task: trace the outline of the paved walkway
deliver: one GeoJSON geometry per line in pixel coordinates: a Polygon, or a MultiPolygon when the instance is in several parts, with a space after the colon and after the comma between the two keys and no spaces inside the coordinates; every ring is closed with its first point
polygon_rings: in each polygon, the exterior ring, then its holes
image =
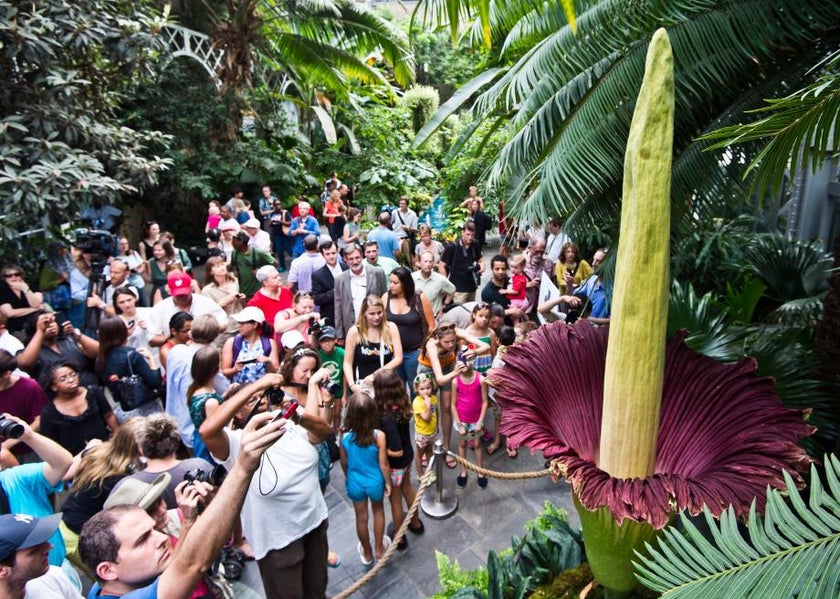
{"type": "MultiPolygon", "coordinates": [[[[421,514],[426,530],[420,537],[409,533],[409,548],[403,552],[396,552],[383,570],[352,597],[413,599],[429,597],[440,591],[435,551],[440,551],[457,560],[465,570],[485,565],[489,549],[499,551],[509,547],[512,535],[523,536],[524,523],[538,515],[546,500],[569,511],[571,521],[577,522],[568,486],[563,482],[554,484],[548,477],[532,480],[503,480],[491,479],[486,490],[477,487],[475,475],[470,471],[467,486],[458,490],[454,480],[458,471],[444,468],[444,488],[454,491],[459,501],[458,511],[448,519],[438,521],[421,514]]],[[[331,571],[327,596],[334,596],[362,577],[368,571],[360,562],[356,548],[357,539],[352,505],[344,491],[344,477],[337,463],[326,497],[329,508],[330,546],[342,556],[342,566],[331,571]]],[[[507,472],[540,470],[545,466],[541,455],[530,456],[527,449],[520,452],[517,459],[509,459],[502,448],[491,456],[485,456],[485,468],[507,472]]],[[[386,507],[387,519],[390,523],[390,508],[386,507]]],[[[474,453],[468,452],[468,459],[474,461],[474,453]]],[[[426,493],[436,491],[434,485],[426,493]]]]}

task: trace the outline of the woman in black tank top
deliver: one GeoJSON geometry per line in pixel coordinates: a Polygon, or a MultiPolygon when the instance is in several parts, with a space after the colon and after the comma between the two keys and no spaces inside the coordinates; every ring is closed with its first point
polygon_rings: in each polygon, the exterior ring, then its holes
{"type": "Polygon", "coordinates": [[[421,347],[428,332],[434,329],[435,325],[431,303],[423,292],[415,293],[415,287],[411,272],[408,268],[401,266],[392,271],[390,275],[389,290],[383,298],[385,303],[387,319],[397,325],[402,343],[403,361],[396,371],[403,380],[411,385],[417,373],[418,359],[421,347]]]}

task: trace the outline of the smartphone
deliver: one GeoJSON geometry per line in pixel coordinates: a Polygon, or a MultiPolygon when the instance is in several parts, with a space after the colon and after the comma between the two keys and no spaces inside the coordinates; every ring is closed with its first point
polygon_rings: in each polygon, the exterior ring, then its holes
{"type": "Polygon", "coordinates": [[[238,360],[237,359],[237,363],[243,364],[243,365],[256,363],[258,359],[254,358],[250,358],[252,359],[238,360]]]}
{"type": "Polygon", "coordinates": [[[65,312],[57,311],[54,316],[59,329],[61,329],[65,323],[69,322],[69,318],[63,313],[65,312]]]}
{"type": "Polygon", "coordinates": [[[273,422],[279,419],[283,419],[290,420],[296,413],[297,409],[299,405],[296,401],[292,401],[288,408],[283,412],[279,414],[272,419],[273,422]]]}

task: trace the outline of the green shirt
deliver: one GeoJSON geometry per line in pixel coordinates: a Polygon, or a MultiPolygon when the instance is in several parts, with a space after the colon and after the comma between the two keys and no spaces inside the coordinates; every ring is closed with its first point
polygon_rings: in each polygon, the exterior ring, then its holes
{"type": "Polygon", "coordinates": [[[331,354],[327,354],[319,349],[318,352],[322,367],[327,368],[330,373],[330,380],[340,386],[341,391],[333,394],[336,399],[343,397],[344,385],[343,365],[345,352],[343,348],[336,346],[334,350],[331,354]]]}
{"type": "Polygon", "coordinates": [[[265,251],[250,247],[247,254],[236,251],[232,251],[231,264],[238,277],[240,291],[246,295],[249,299],[262,287],[256,276],[256,270],[263,266],[275,264],[273,256],[265,251]]]}

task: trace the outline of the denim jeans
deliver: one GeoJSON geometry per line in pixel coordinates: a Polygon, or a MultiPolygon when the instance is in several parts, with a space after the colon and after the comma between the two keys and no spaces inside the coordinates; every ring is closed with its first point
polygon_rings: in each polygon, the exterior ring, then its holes
{"type": "Polygon", "coordinates": [[[402,364],[395,370],[400,377],[400,378],[408,384],[410,391],[410,397],[413,392],[413,381],[417,374],[418,361],[420,350],[418,349],[413,351],[405,352],[404,351],[402,364]]]}

